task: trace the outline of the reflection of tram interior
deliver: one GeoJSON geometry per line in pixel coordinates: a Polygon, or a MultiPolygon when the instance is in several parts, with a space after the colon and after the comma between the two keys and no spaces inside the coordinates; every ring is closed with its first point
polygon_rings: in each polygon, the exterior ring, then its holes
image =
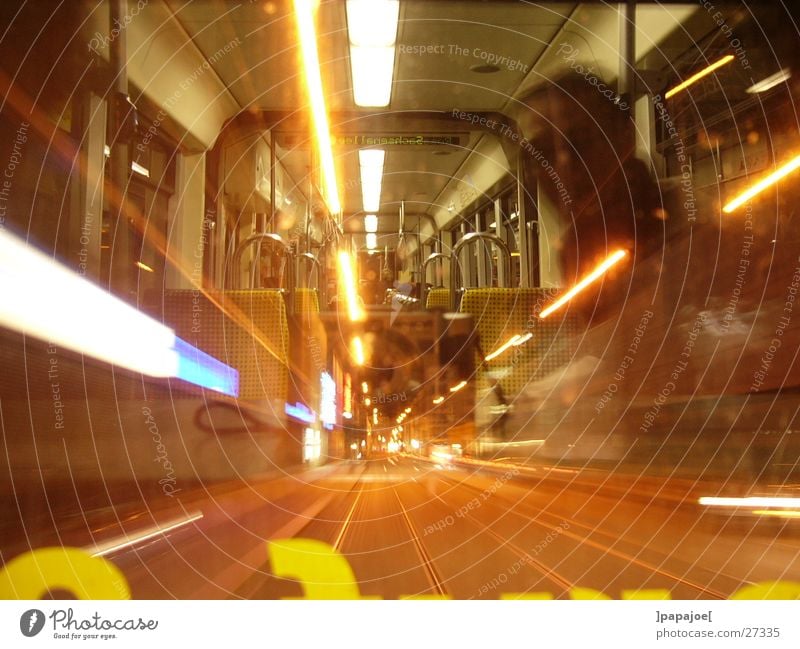
{"type": "MultiPolygon", "coordinates": [[[[19,301],[36,286],[50,322],[2,321],[4,429],[36,443],[14,447],[13,479],[23,485],[25,471],[61,485],[72,472],[84,485],[162,490],[165,475],[184,485],[220,481],[331,460],[368,460],[397,454],[614,468],[654,474],[726,478],[764,486],[796,481],[799,318],[794,310],[799,255],[791,224],[800,181],[791,175],[727,213],[725,204],[797,153],[796,69],[767,89],[752,88],[790,54],[768,9],[724,9],[749,57],[738,51],[700,4],[638,5],[633,38],[621,28],[618,9],[592,3],[529,7],[525,3],[401,2],[391,103],[385,108],[361,108],[353,102],[349,64],[330,34],[346,27],[345,3],[319,3],[320,51],[341,211],[332,206],[325,166],[301,78],[289,89],[274,85],[296,64],[295,38],[262,18],[267,4],[289,25],[291,3],[244,3],[212,33],[204,29],[215,4],[150,2],[124,34],[129,60],[121,68],[116,39],[84,45],[108,30],[109,14],[80,3],[32,59],[6,42],[0,44],[4,96],[0,160],[11,160],[2,239],[4,264],[17,253],[19,301]],[[488,63],[481,29],[458,32],[467,56],[402,53],[404,47],[453,38],[452,26],[432,27],[456,6],[463,20],[508,24],[505,63],[488,63]],[[732,58],[694,84],[665,98],[666,91],[729,54],[732,58]],[[56,280],[68,268],[62,291],[32,276],[38,263],[56,280]],[[770,52],[756,46],[760,29],[775,34],[770,52]],[[75,344],[64,331],[84,326],[93,333],[75,344]],[[109,301],[107,291],[137,310],[137,319],[109,301]],[[267,26],[262,37],[247,37],[252,22],[267,26]],[[261,38],[275,43],[264,61],[261,38]],[[559,304],[585,278],[585,289],[559,304]],[[102,287],[92,294],[72,280],[102,287]],[[82,44],[62,42],[74,30],[82,44]]],[[[34,33],[41,18],[29,4],[18,19],[23,31],[34,33]]]]}

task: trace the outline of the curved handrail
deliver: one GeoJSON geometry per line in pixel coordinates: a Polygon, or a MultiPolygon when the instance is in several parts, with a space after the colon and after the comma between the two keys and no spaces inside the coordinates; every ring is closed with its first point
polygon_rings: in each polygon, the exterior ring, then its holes
{"type": "Polygon", "coordinates": [[[447,260],[452,263],[450,256],[444,253],[434,252],[429,255],[422,264],[420,274],[420,281],[422,289],[420,299],[420,303],[424,309],[427,302],[428,291],[426,279],[427,275],[427,268],[429,264],[438,259],[447,260]]]}
{"type": "MultiPolygon", "coordinates": [[[[241,288],[240,285],[239,267],[243,253],[250,246],[255,243],[260,243],[266,239],[273,241],[283,247],[283,255],[290,261],[293,255],[290,245],[279,235],[274,233],[257,233],[242,241],[236,249],[233,255],[231,264],[234,275],[232,284],[235,289],[241,288]]],[[[291,278],[291,272],[287,267],[287,278],[291,278]]],[[[287,286],[287,290],[291,290],[292,286],[287,286]]],[[[255,283],[251,278],[251,284],[255,283]]]]}
{"type": "MultiPolygon", "coordinates": [[[[321,286],[320,280],[321,278],[321,265],[318,258],[312,253],[308,252],[298,253],[297,258],[299,262],[304,260],[312,263],[312,268],[316,273],[316,282],[317,290],[319,290],[321,286]]],[[[299,286],[299,277],[295,277],[295,287],[299,286]]],[[[298,263],[298,274],[300,267],[298,263]]]]}
{"type": "Polygon", "coordinates": [[[495,244],[499,251],[503,253],[505,265],[505,277],[510,279],[510,262],[511,256],[510,251],[507,245],[501,238],[494,234],[486,232],[466,233],[456,244],[453,248],[451,255],[450,294],[450,305],[452,309],[456,309],[456,296],[458,288],[457,286],[461,273],[459,258],[459,252],[465,245],[469,245],[475,242],[487,240],[495,244]]]}

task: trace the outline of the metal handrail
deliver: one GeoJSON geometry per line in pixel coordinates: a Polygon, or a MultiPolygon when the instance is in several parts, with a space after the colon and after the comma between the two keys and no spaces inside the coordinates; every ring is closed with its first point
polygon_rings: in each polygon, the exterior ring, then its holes
{"type": "Polygon", "coordinates": [[[510,251],[506,243],[499,236],[486,232],[466,233],[456,244],[453,248],[451,255],[450,290],[450,306],[454,311],[456,307],[456,296],[458,289],[458,284],[461,274],[459,255],[461,248],[474,242],[487,240],[493,242],[504,256],[506,282],[510,281],[510,265],[511,256],[510,251]]]}
{"type": "MultiPolygon", "coordinates": [[[[231,264],[234,275],[232,283],[234,289],[241,289],[239,270],[242,255],[247,248],[255,243],[259,243],[259,255],[260,253],[260,243],[264,240],[269,240],[280,245],[283,249],[283,255],[287,260],[287,262],[291,261],[293,254],[291,247],[283,239],[280,235],[273,233],[257,233],[249,237],[239,244],[234,253],[231,264]]],[[[291,286],[292,274],[290,267],[289,267],[286,274],[287,280],[287,290],[291,292],[293,287],[291,286]]],[[[251,272],[251,288],[254,288],[254,274],[251,272]]]]}
{"type": "MultiPolygon", "coordinates": [[[[420,281],[422,289],[421,292],[420,303],[424,309],[427,304],[427,298],[429,290],[427,287],[426,276],[427,278],[427,268],[430,263],[438,259],[447,260],[452,263],[450,256],[444,253],[434,252],[429,255],[422,264],[420,273],[421,273],[420,281]]],[[[452,264],[451,266],[451,273],[452,271],[452,264]]]]}
{"type": "MultiPolygon", "coordinates": [[[[298,253],[296,257],[298,261],[306,261],[312,263],[312,268],[316,273],[316,282],[317,290],[319,290],[321,286],[321,265],[318,258],[312,253],[308,252],[298,253]]],[[[300,286],[299,277],[295,277],[295,287],[300,286]]],[[[300,266],[298,263],[297,270],[299,276],[300,266]]]]}

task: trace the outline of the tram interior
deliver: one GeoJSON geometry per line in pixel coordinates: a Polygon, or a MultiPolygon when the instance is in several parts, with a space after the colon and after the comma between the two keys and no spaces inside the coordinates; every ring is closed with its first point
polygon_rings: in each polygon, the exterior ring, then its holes
{"type": "Polygon", "coordinates": [[[800,598],[798,426],[800,241],[792,231],[800,161],[797,13],[782,3],[530,2],[455,0],[196,0],[109,0],[64,2],[5,2],[0,9],[0,415],[5,460],[0,464],[0,596],[7,598],[351,598],[800,598]]]}

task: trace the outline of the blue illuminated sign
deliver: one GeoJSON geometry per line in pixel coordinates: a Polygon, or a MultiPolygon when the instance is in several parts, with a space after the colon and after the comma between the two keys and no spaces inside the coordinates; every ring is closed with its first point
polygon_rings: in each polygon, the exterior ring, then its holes
{"type": "Polygon", "coordinates": [[[313,423],[316,419],[316,415],[313,410],[298,402],[294,404],[286,403],[284,410],[287,415],[305,423],[313,423]]]}
{"type": "Polygon", "coordinates": [[[199,386],[234,397],[238,397],[239,391],[239,375],[238,371],[179,338],[175,337],[174,351],[178,354],[179,360],[177,378],[181,379],[199,386]]]}

